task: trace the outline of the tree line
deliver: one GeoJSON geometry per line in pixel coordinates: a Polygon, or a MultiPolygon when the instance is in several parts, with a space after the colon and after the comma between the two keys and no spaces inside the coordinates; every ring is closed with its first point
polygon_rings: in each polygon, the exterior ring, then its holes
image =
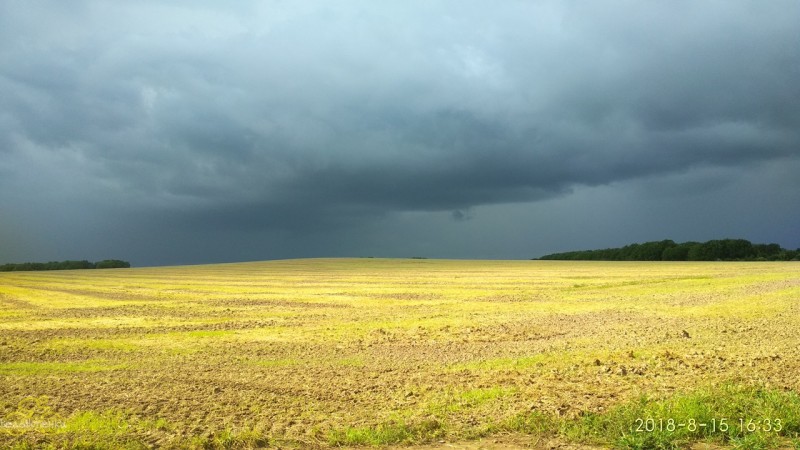
{"type": "Polygon", "coordinates": [[[96,262],[92,262],[85,260],[76,261],[72,260],[60,261],[54,261],[43,263],[32,262],[20,263],[12,263],[0,265],[0,272],[21,271],[35,271],[58,270],[95,269],[122,268],[130,268],[130,263],[122,260],[111,259],[96,262]]]}
{"type": "Polygon", "coordinates": [[[592,260],[615,261],[763,261],[779,261],[800,260],[800,247],[796,250],[787,250],[776,244],[754,244],[744,239],[723,239],[704,242],[692,242],[676,243],[671,240],[666,240],[632,244],[619,248],[613,248],[555,253],[542,256],[539,260],[592,260]]]}

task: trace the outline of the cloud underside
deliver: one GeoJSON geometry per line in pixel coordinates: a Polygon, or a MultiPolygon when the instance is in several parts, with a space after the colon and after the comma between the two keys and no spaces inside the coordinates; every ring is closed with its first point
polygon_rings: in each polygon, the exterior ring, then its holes
{"type": "Polygon", "coordinates": [[[72,199],[86,206],[119,207],[220,228],[248,226],[293,228],[319,217],[330,223],[400,211],[450,211],[458,221],[474,206],[543,200],[566,194],[578,186],[595,186],[716,167],[743,167],[798,156],[800,136],[800,67],[798,3],[786,1],[766,5],[747,2],[683,4],[676,8],[618,2],[580,8],[557,2],[505,5],[411,3],[405,6],[345,4],[334,10],[311,4],[291,8],[275,3],[229,10],[210,5],[187,8],[147,3],[117,11],[102,2],[86,2],[72,10],[37,11],[35,6],[2,6],[0,57],[0,155],[1,186],[9,190],[36,176],[45,177],[48,187],[34,189],[39,199],[72,199]]]}

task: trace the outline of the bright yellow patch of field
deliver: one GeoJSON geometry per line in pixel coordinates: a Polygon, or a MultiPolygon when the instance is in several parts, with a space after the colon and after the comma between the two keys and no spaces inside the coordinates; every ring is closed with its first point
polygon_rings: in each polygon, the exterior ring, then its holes
{"type": "Polygon", "coordinates": [[[658,395],[721,382],[757,383],[800,392],[800,268],[797,263],[671,263],[318,259],[197,266],[80,271],[1,273],[0,283],[0,419],[19,416],[19,404],[27,398],[46,396],[49,407],[66,421],[67,427],[0,434],[0,445],[33,442],[45,436],[58,446],[82,434],[81,426],[100,429],[112,422],[107,438],[115,444],[137,442],[149,445],[201,446],[208,435],[218,440],[234,433],[243,442],[326,446],[338,442],[330,436],[368,443],[377,432],[401,432],[398,423],[447,440],[481,436],[527,411],[569,418],[606,411],[645,392],[658,395]]]}

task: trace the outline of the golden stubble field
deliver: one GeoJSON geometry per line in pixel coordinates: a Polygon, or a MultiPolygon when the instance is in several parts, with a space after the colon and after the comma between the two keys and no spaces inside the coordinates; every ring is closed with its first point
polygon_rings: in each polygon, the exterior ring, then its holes
{"type": "Polygon", "coordinates": [[[726,384],[761,386],[779,392],[800,393],[800,265],[793,263],[685,263],[312,259],[198,266],[101,270],[0,273],[0,421],[0,445],[22,448],[55,447],[322,447],[340,445],[437,443],[503,436],[520,431],[558,437],[558,432],[519,425],[534,416],[564,422],[611,411],[644,395],[660,398],[726,384]]]}

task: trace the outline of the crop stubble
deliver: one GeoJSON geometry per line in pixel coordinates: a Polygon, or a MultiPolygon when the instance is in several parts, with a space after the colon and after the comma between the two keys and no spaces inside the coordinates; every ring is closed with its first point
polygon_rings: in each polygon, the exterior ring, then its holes
{"type": "Polygon", "coordinates": [[[530,410],[567,418],[603,411],[645,392],[660,395],[725,381],[754,382],[800,393],[800,273],[792,263],[641,263],[320,259],[182,267],[0,274],[0,418],[26,397],[46,395],[52,408],[67,419],[82,412],[122,411],[127,417],[163,421],[169,424],[136,437],[154,446],[187,442],[193,436],[212,436],[224,429],[255,429],[273,441],[326,445],[326,436],[336,430],[394,423],[434,423],[444,440],[482,435],[493,425],[530,410]]]}

